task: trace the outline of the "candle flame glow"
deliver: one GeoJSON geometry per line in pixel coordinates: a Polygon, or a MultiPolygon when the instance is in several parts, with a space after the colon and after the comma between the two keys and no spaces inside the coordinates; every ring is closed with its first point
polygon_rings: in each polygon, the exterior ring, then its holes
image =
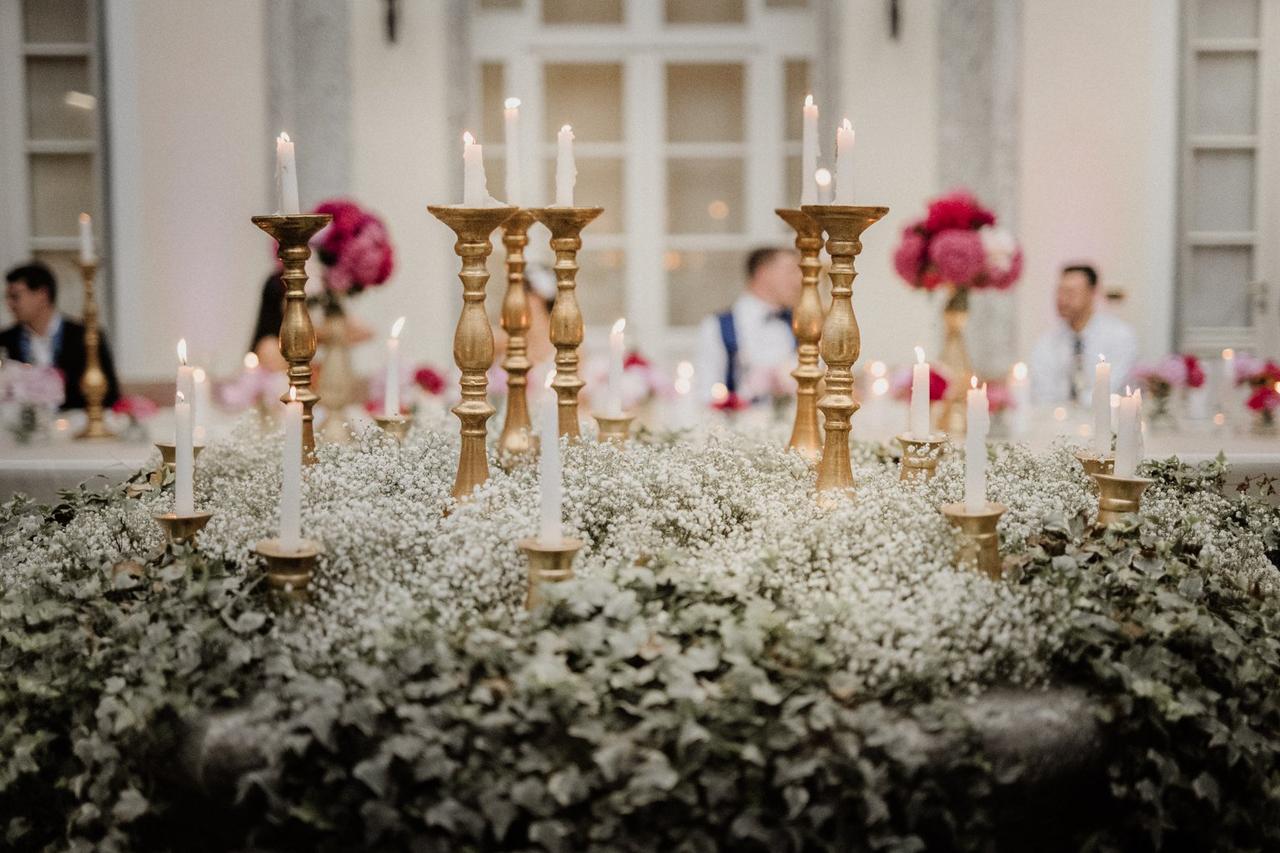
{"type": "Polygon", "coordinates": [[[877,378],[885,376],[887,369],[886,365],[883,361],[875,360],[869,366],[869,371],[872,376],[877,378]]]}
{"type": "Polygon", "coordinates": [[[401,316],[392,325],[390,333],[390,337],[394,339],[398,339],[405,323],[407,317],[401,316]]]}
{"type": "Polygon", "coordinates": [[[722,383],[714,383],[711,394],[713,402],[720,403],[728,399],[729,393],[727,386],[722,383]]]}
{"type": "Polygon", "coordinates": [[[916,357],[916,364],[925,364],[925,354],[924,349],[920,346],[915,346],[914,349],[916,357]]]}
{"type": "Polygon", "coordinates": [[[290,402],[297,402],[297,391],[296,386],[290,386],[289,391],[289,398],[290,402]]]}
{"type": "Polygon", "coordinates": [[[572,137],[572,128],[570,124],[564,124],[560,130],[561,133],[569,133],[572,137]]]}
{"type": "Polygon", "coordinates": [[[626,325],[626,318],[618,318],[612,326],[611,331],[611,335],[620,335],[624,332],[626,325]]]}
{"type": "Polygon", "coordinates": [[[694,377],[694,369],[693,364],[689,361],[682,361],[677,366],[676,371],[677,377],[690,380],[694,377]]]}
{"type": "Polygon", "coordinates": [[[847,117],[842,120],[842,129],[847,130],[852,132],[853,129],[850,121],[847,117]]]}
{"type": "Polygon", "coordinates": [[[830,185],[832,181],[832,173],[827,168],[821,168],[815,171],[815,180],[818,185],[822,187],[826,187],[830,185]]]}
{"type": "Polygon", "coordinates": [[[186,366],[188,361],[187,356],[187,345],[184,337],[178,342],[177,349],[177,354],[180,361],[181,365],[186,366]]]}
{"type": "Polygon", "coordinates": [[[807,94],[805,98],[804,105],[806,107],[810,107],[814,105],[814,99],[812,94],[807,94]]]}
{"type": "Polygon", "coordinates": [[[184,393],[180,391],[176,391],[176,403],[182,403],[186,402],[186,399],[184,393]]]}
{"type": "Polygon", "coordinates": [[[207,377],[206,371],[200,367],[196,367],[193,372],[193,379],[195,383],[202,383],[206,381],[207,377]]]}
{"type": "Polygon", "coordinates": [[[1026,364],[1022,362],[1019,362],[1014,365],[1012,370],[1014,378],[1018,380],[1025,380],[1028,375],[1028,368],[1026,364]]]}
{"type": "Polygon", "coordinates": [[[1053,416],[1056,421],[1064,421],[1068,415],[1065,407],[1056,407],[1053,411],[1053,416]]]}
{"type": "Polygon", "coordinates": [[[87,224],[92,220],[89,214],[83,211],[79,216],[79,222],[82,224],[87,224]]]}
{"type": "Polygon", "coordinates": [[[521,99],[514,97],[508,97],[504,103],[505,108],[510,110],[517,109],[521,106],[521,99]]]}
{"type": "Polygon", "coordinates": [[[1224,348],[1222,352],[1222,358],[1225,360],[1230,360],[1234,358],[1234,350],[1231,348],[1224,348]]]}
{"type": "Polygon", "coordinates": [[[243,364],[245,368],[250,370],[255,369],[259,366],[259,360],[255,353],[249,352],[244,355],[243,364]]]}
{"type": "Polygon", "coordinates": [[[1099,363],[1105,363],[1107,360],[1105,354],[1099,353],[1098,358],[1099,363]]]}
{"type": "Polygon", "coordinates": [[[889,382],[887,378],[881,377],[875,380],[872,385],[872,391],[874,395],[878,397],[886,394],[889,388],[889,382]]]}
{"type": "Polygon", "coordinates": [[[278,141],[288,143],[292,141],[288,133],[282,130],[278,137],[278,141]]]}
{"type": "Polygon", "coordinates": [[[978,389],[978,381],[976,375],[971,375],[971,380],[970,384],[972,389],[978,389]]]}
{"type": "Polygon", "coordinates": [[[464,131],[463,137],[464,145],[471,145],[475,144],[475,138],[470,131],[464,131]]]}

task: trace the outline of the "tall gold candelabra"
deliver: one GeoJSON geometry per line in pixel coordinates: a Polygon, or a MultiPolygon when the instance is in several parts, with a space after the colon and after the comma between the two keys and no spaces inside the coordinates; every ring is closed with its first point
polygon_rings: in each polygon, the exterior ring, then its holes
{"type": "Polygon", "coordinates": [[[452,496],[462,501],[479,485],[487,481],[486,423],[496,410],[487,400],[487,371],[493,362],[495,351],[493,334],[484,307],[485,287],[489,278],[486,261],[492,249],[490,234],[517,211],[514,207],[471,207],[442,205],[428,207],[429,212],[454,231],[457,238],[454,248],[461,261],[460,279],[463,287],[463,306],[455,334],[453,349],[455,362],[461,371],[461,402],[452,409],[461,422],[461,450],[452,496]]]}
{"type": "MultiPolygon", "coordinates": [[[[280,352],[289,365],[287,373],[290,386],[303,406],[303,460],[306,465],[314,462],[315,440],[313,426],[313,408],[319,398],[312,388],[312,361],[316,352],[316,333],[306,306],[305,287],[307,280],[305,264],[311,253],[309,239],[332,220],[329,214],[290,214],[251,217],[253,223],[276,240],[278,257],[283,265],[282,279],[285,289],[285,303],[279,338],[280,352]]],[[[282,402],[287,403],[291,400],[288,391],[280,397],[282,402]]]]}
{"type": "Polygon", "coordinates": [[[860,334],[851,300],[852,283],[856,275],[854,259],[862,248],[860,237],[864,230],[887,213],[889,208],[846,205],[805,205],[801,207],[827,234],[826,248],[831,258],[831,266],[828,274],[832,285],[832,302],[822,327],[820,352],[827,366],[825,394],[817,404],[824,414],[825,441],[818,473],[817,487],[819,491],[850,488],[853,484],[849,446],[851,417],[858,407],[853,391],[852,367],[860,353],[860,334]]]}
{"type": "Polygon", "coordinates": [[[502,366],[507,374],[507,408],[503,427],[498,444],[500,453],[513,458],[528,453],[533,449],[532,431],[527,399],[527,376],[531,366],[527,353],[527,333],[530,326],[529,300],[526,290],[524,272],[526,264],[524,249],[528,242],[528,229],[535,221],[529,210],[518,210],[503,225],[503,242],[506,252],[507,288],[502,305],[501,324],[508,337],[507,347],[502,366]]]}
{"type": "Polygon", "coordinates": [[[556,349],[555,363],[556,371],[552,386],[557,393],[559,435],[576,442],[580,437],[578,395],[585,383],[580,377],[578,348],[584,337],[583,317],[576,298],[577,254],[582,245],[580,232],[604,211],[602,207],[547,207],[529,211],[551,231],[550,245],[556,256],[554,267],[557,281],[557,292],[550,319],[550,339],[556,349]]]}
{"type": "Polygon", "coordinates": [[[80,382],[80,389],[85,397],[87,421],[83,430],[76,435],[77,439],[102,439],[115,437],[106,425],[104,417],[104,402],[109,389],[107,378],[101,367],[99,322],[95,291],[95,281],[98,265],[96,259],[80,263],[84,286],[84,299],[83,316],[85,331],[86,366],[80,382]]]}
{"type": "Polygon", "coordinates": [[[822,228],[809,215],[798,209],[779,208],[775,211],[796,233],[795,246],[800,254],[800,266],[802,273],[802,288],[799,301],[793,313],[792,325],[797,344],[797,367],[791,374],[797,381],[795,420],[788,446],[811,460],[818,460],[822,450],[822,437],[818,421],[817,390],[824,374],[819,362],[819,343],[821,339],[824,315],[818,288],[821,265],[819,256],[823,243],[822,228]]]}

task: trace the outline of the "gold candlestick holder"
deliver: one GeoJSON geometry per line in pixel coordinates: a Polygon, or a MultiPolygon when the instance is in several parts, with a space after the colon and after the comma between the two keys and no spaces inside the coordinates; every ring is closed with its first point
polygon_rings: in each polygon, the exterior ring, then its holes
{"type": "Polygon", "coordinates": [[[461,450],[452,496],[462,501],[479,485],[487,481],[486,423],[496,410],[487,400],[487,371],[492,364],[495,352],[494,339],[484,307],[485,287],[489,277],[485,261],[493,248],[489,237],[493,231],[516,212],[515,207],[472,207],[439,205],[428,207],[429,212],[455,232],[457,239],[453,248],[461,260],[460,278],[463,288],[463,306],[455,334],[453,349],[455,362],[461,371],[461,402],[452,409],[461,422],[461,450]]]}
{"type": "Polygon", "coordinates": [[[169,544],[189,543],[194,545],[197,534],[204,528],[212,517],[212,513],[206,512],[196,512],[190,515],[179,515],[175,511],[152,516],[165,532],[169,544]]]}
{"type": "Polygon", "coordinates": [[[526,554],[528,561],[528,588],[525,605],[527,609],[532,609],[542,602],[538,589],[542,584],[568,580],[573,577],[572,562],[584,543],[576,538],[564,537],[556,544],[548,544],[537,538],[532,537],[519,540],[516,545],[526,554]]]}
{"type": "Polygon", "coordinates": [[[982,510],[969,511],[963,502],[943,504],[941,511],[958,531],[956,540],[955,559],[958,566],[982,573],[993,579],[1001,579],[1003,571],[999,550],[999,539],[997,524],[1006,507],[999,503],[987,502],[982,510]]]}
{"type": "Polygon", "coordinates": [[[401,444],[405,441],[413,423],[412,419],[401,415],[387,416],[374,416],[375,423],[387,434],[401,444]]]}
{"type": "Polygon", "coordinates": [[[947,441],[946,434],[936,433],[922,439],[910,434],[905,433],[895,437],[902,450],[900,469],[900,481],[926,482],[932,479],[936,472],[937,464],[945,452],[947,441]]]}
{"type": "Polygon", "coordinates": [[[603,212],[602,207],[556,207],[552,206],[529,211],[551,231],[550,245],[556,256],[554,267],[557,283],[557,292],[550,318],[550,340],[556,349],[555,364],[556,370],[552,385],[557,394],[559,434],[575,441],[580,438],[578,395],[585,382],[580,378],[578,348],[584,337],[583,316],[576,298],[577,254],[582,245],[580,232],[603,212]]]}
{"type": "Polygon", "coordinates": [[[1109,453],[1104,456],[1100,456],[1092,451],[1084,450],[1079,450],[1074,455],[1081,465],[1086,475],[1092,477],[1096,474],[1112,475],[1114,471],[1114,454],[1109,453]]]}
{"type": "Polygon", "coordinates": [[[1099,505],[1096,526],[1102,528],[1127,516],[1140,512],[1142,494],[1154,481],[1148,478],[1116,476],[1112,474],[1095,473],[1091,475],[1097,484],[1099,493],[1099,505]]]}
{"type": "Polygon", "coordinates": [[[266,561],[268,585],[272,590],[305,599],[320,551],[320,544],[308,539],[301,539],[295,548],[286,547],[278,538],[261,539],[255,546],[255,552],[266,561]]]}
{"type": "MultiPolygon", "coordinates": [[[[289,383],[303,407],[303,464],[314,464],[315,442],[313,424],[313,408],[319,398],[312,388],[312,361],[316,352],[316,333],[306,306],[305,286],[307,281],[305,264],[311,253],[309,240],[333,218],[327,214],[288,214],[251,217],[253,223],[276,240],[278,257],[283,265],[282,279],[285,289],[285,304],[279,337],[281,354],[289,365],[287,372],[289,383]]],[[[287,404],[291,398],[287,391],[279,399],[287,404]]]]}
{"type": "Polygon", "coordinates": [[[597,413],[593,415],[598,425],[598,436],[600,441],[625,444],[630,437],[631,426],[635,418],[634,414],[624,414],[617,416],[608,416],[597,413]]]}
{"type": "MultiPolygon", "coordinates": [[[[175,444],[171,442],[156,442],[154,446],[158,449],[161,455],[161,463],[151,475],[150,482],[157,487],[162,485],[168,473],[176,471],[176,451],[175,444]]],[[[193,462],[204,449],[204,445],[193,445],[193,462]]]]}
{"type": "Polygon", "coordinates": [[[529,454],[533,450],[532,429],[527,400],[527,376],[532,365],[527,354],[527,333],[530,326],[529,304],[524,272],[526,264],[524,249],[528,242],[528,228],[536,221],[529,210],[518,210],[502,225],[503,233],[502,241],[506,252],[507,289],[502,303],[501,324],[508,337],[507,347],[502,366],[507,375],[507,408],[498,446],[501,455],[508,458],[529,454]]]}
{"type": "Polygon", "coordinates": [[[823,229],[808,214],[798,209],[779,208],[774,212],[795,231],[795,246],[800,255],[802,278],[801,295],[792,316],[792,326],[797,345],[797,367],[790,373],[797,382],[796,405],[793,429],[788,446],[812,461],[818,461],[822,451],[822,436],[817,409],[818,387],[825,373],[819,363],[819,344],[821,340],[824,314],[818,287],[821,268],[820,253],[823,243],[823,229]]]}
{"type": "Polygon", "coordinates": [[[85,398],[87,419],[85,427],[75,437],[80,440],[90,440],[115,438],[114,434],[106,425],[104,417],[104,402],[109,389],[107,377],[101,367],[99,318],[95,289],[95,282],[98,265],[96,260],[80,263],[84,289],[84,302],[83,311],[85,351],[85,369],[80,381],[80,389],[85,398]]]}
{"type": "Polygon", "coordinates": [[[832,260],[828,274],[832,285],[832,300],[821,331],[820,353],[827,366],[825,377],[825,392],[818,404],[824,415],[825,440],[818,472],[817,487],[819,491],[851,488],[853,484],[849,446],[851,419],[859,404],[854,396],[852,367],[860,353],[860,333],[851,300],[852,283],[856,275],[854,259],[862,247],[860,237],[864,230],[886,214],[889,208],[846,205],[804,205],[801,209],[827,233],[826,248],[832,260]]]}

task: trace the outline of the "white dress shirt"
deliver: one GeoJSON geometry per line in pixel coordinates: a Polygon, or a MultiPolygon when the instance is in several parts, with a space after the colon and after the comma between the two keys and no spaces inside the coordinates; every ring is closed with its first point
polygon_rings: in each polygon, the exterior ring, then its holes
{"type": "MultiPolygon", "coordinates": [[[[784,381],[795,363],[795,340],[788,322],[777,316],[778,308],[749,292],[743,292],[731,306],[737,341],[737,374],[738,394],[748,399],[768,393],[771,383],[784,381]]],[[[695,378],[699,399],[705,403],[711,401],[713,385],[725,383],[728,360],[717,315],[704,318],[699,328],[695,364],[695,378]]]]}
{"type": "Polygon", "coordinates": [[[49,322],[44,335],[38,335],[29,327],[22,328],[26,338],[27,354],[33,366],[44,367],[53,366],[55,358],[54,343],[62,325],[62,318],[60,312],[55,311],[49,322]]]}
{"type": "Polygon", "coordinates": [[[1076,388],[1076,404],[1085,405],[1091,402],[1094,368],[1101,354],[1111,363],[1111,387],[1113,392],[1121,391],[1129,380],[1137,355],[1137,337],[1129,325],[1115,316],[1096,310],[1084,329],[1078,334],[1064,321],[1057,317],[1052,329],[1037,341],[1032,353],[1030,365],[1031,394],[1034,401],[1040,403],[1064,404],[1072,402],[1072,385],[1076,388]],[[1075,354],[1079,339],[1079,357],[1075,354]]]}

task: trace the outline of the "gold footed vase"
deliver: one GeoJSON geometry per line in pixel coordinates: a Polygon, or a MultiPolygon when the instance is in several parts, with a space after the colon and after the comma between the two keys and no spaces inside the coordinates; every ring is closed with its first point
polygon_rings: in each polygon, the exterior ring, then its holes
{"type": "Polygon", "coordinates": [[[1004,574],[999,550],[999,538],[997,527],[999,519],[1006,509],[1001,503],[987,502],[982,510],[969,511],[963,502],[943,504],[941,510],[951,525],[957,529],[955,559],[959,567],[984,574],[996,581],[1004,574]]]}
{"type": "Polygon", "coordinates": [[[585,382],[580,378],[578,349],[584,337],[584,321],[576,296],[578,265],[576,257],[582,245],[581,231],[604,211],[601,207],[553,207],[530,210],[533,216],[551,231],[550,245],[556,256],[554,267],[557,283],[557,292],[550,318],[550,339],[556,349],[555,374],[552,385],[557,395],[559,434],[576,442],[580,437],[578,395],[585,382]]]}
{"type": "MultiPolygon", "coordinates": [[[[309,240],[333,218],[327,214],[289,214],[251,217],[253,223],[276,240],[278,257],[283,265],[282,280],[286,290],[284,312],[280,333],[280,352],[289,365],[287,372],[290,386],[303,404],[303,464],[313,464],[315,445],[313,422],[313,408],[319,397],[312,389],[312,361],[316,352],[316,335],[306,304],[305,287],[307,280],[305,264],[311,253],[309,240]]],[[[280,398],[285,404],[291,399],[287,390],[280,398]]]]}
{"type": "Polygon", "coordinates": [[[504,423],[498,442],[499,455],[508,460],[530,454],[534,447],[527,395],[528,373],[532,366],[528,356],[527,334],[530,326],[530,311],[524,273],[526,265],[524,249],[528,242],[528,228],[536,221],[529,210],[518,210],[502,226],[503,234],[502,240],[506,253],[507,288],[503,300],[500,320],[507,337],[507,347],[502,366],[507,375],[507,403],[504,423]]]}
{"type": "Polygon", "coordinates": [[[795,248],[799,251],[802,276],[801,295],[792,316],[792,325],[797,345],[797,367],[790,373],[797,382],[796,403],[793,428],[788,447],[817,462],[822,452],[822,436],[818,416],[818,388],[825,374],[818,361],[824,314],[818,287],[821,269],[820,252],[823,245],[823,230],[811,216],[799,209],[778,208],[774,212],[795,231],[795,248]]]}
{"type": "Polygon", "coordinates": [[[1098,487],[1099,503],[1096,526],[1103,528],[1130,515],[1139,514],[1141,507],[1141,497],[1144,492],[1154,481],[1148,478],[1132,477],[1119,477],[1112,474],[1096,473],[1092,475],[1098,487]]]}
{"type": "Polygon", "coordinates": [[[965,333],[969,318],[969,297],[967,289],[952,289],[943,313],[944,329],[944,341],[939,361],[947,374],[948,383],[942,399],[936,423],[937,430],[962,436],[967,430],[966,394],[973,371],[965,338],[965,333]]]}
{"type": "Polygon", "coordinates": [[[528,587],[525,605],[527,609],[532,609],[541,603],[540,587],[544,584],[564,581],[573,578],[572,563],[577,553],[583,545],[583,541],[569,537],[563,537],[558,545],[549,545],[536,538],[528,538],[517,541],[517,546],[528,558],[528,587]]]}
{"type": "Polygon", "coordinates": [[[917,439],[912,435],[904,433],[896,437],[902,452],[900,467],[900,481],[927,482],[935,476],[938,463],[946,449],[947,438],[945,434],[934,434],[922,439],[917,439]]]}
{"type": "Polygon", "coordinates": [[[452,410],[461,422],[461,449],[452,495],[457,500],[464,500],[489,477],[486,446],[486,423],[496,410],[487,400],[487,371],[492,364],[495,353],[494,337],[484,307],[485,287],[489,278],[486,261],[492,249],[490,237],[493,231],[516,212],[515,207],[470,207],[441,205],[428,207],[429,212],[451,229],[457,237],[454,248],[461,261],[460,279],[463,287],[463,306],[455,334],[453,349],[455,361],[461,372],[461,401],[452,410]]]}
{"type": "Polygon", "coordinates": [[[95,291],[95,282],[98,265],[96,261],[80,263],[84,288],[84,300],[83,313],[86,366],[80,382],[80,389],[85,398],[87,419],[85,427],[75,437],[81,440],[105,439],[114,438],[115,434],[106,426],[104,414],[104,402],[109,389],[108,381],[101,367],[99,322],[95,291]]]}
{"type": "Polygon", "coordinates": [[[362,394],[362,384],[354,369],[348,333],[348,320],[340,308],[335,312],[327,312],[324,320],[325,340],[323,357],[318,370],[317,390],[320,398],[324,400],[326,415],[321,428],[323,437],[329,443],[343,444],[351,442],[351,433],[345,421],[345,413],[348,407],[360,402],[362,394]]]}
{"type": "Polygon", "coordinates": [[[860,353],[860,334],[851,300],[852,282],[857,275],[853,261],[862,248],[860,238],[864,230],[888,213],[889,208],[846,205],[805,205],[800,209],[815,221],[827,235],[826,247],[832,261],[828,274],[832,287],[831,304],[822,327],[820,353],[827,366],[825,377],[825,392],[818,405],[824,415],[825,440],[818,471],[817,488],[819,492],[852,488],[853,482],[849,445],[851,418],[859,405],[855,397],[852,367],[860,353]]]}

